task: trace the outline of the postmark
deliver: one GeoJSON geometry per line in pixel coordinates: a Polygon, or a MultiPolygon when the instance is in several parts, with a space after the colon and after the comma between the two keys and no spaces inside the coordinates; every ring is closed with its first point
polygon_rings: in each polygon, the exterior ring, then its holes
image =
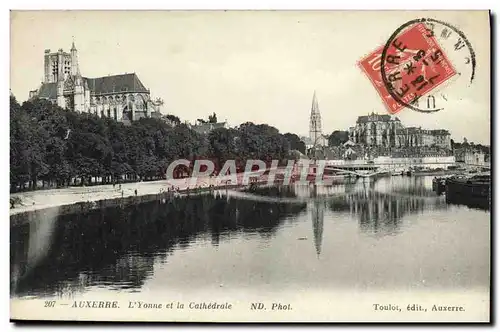
{"type": "Polygon", "coordinates": [[[367,75],[381,97],[385,106],[392,115],[406,108],[416,111],[430,113],[442,110],[447,101],[446,86],[457,84],[471,84],[474,80],[476,60],[472,46],[462,31],[450,24],[442,21],[429,18],[422,18],[409,21],[400,26],[390,37],[385,45],[381,46],[357,63],[367,75]]]}

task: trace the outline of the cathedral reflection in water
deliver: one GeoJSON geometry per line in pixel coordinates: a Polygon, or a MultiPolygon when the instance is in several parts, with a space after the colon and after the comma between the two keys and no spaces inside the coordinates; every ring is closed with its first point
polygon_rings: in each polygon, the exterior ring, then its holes
{"type": "Polygon", "coordinates": [[[388,180],[384,180],[379,184],[372,180],[345,184],[333,187],[298,187],[294,189],[302,195],[310,194],[314,199],[309,205],[316,252],[319,258],[321,251],[326,208],[332,213],[347,213],[354,219],[358,219],[359,229],[363,232],[380,236],[396,234],[400,229],[401,223],[406,215],[423,213],[427,211],[436,209],[443,210],[448,208],[444,197],[438,196],[424,184],[425,178],[411,178],[406,183],[398,181],[387,190],[388,180]]]}

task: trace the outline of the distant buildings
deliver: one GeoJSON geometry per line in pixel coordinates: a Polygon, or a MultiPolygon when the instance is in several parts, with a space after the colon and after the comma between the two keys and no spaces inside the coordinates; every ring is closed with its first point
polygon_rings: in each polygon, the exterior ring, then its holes
{"type": "Polygon", "coordinates": [[[465,163],[465,164],[481,166],[485,166],[488,164],[486,160],[485,155],[481,150],[473,149],[472,149],[468,147],[464,147],[464,148],[455,149],[454,153],[456,161],[465,163]]]}
{"type": "Polygon", "coordinates": [[[61,49],[56,52],[51,53],[49,49],[45,50],[44,61],[44,80],[39,88],[30,92],[29,97],[33,98],[37,97],[51,101],[61,107],[73,110],[77,112],[88,112],[104,117],[110,117],[118,121],[133,121],[145,117],[159,117],[161,103],[151,100],[150,92],[142,83],[135,73],[115,75],[93,78],[83,77],[80,72],[75,44],[73,43],[69,54],[61,49]]]}
{"type": "Polygon", "coordinates": [[[411,147],[434,146],[451,149],[451,141],[449,132],[443,129],[431,130],[413,127],[404,127],[397,117],[394,118],[389,115],[381,115],[373,113],[366,116],[359,116],[355,126],[349,128],[349,139],[355,143],[369,146],[392,147],[411,147]]]}
{"type": "Polygon", "coordinates": [[[200,134],[209,134],[212,130],[220,128],[228,128],[228,126],[227,122],[222,122],[212,123],[208,122],[206,123],[202,123],[195,125],[191,126],[191,130],[192,129],[200,134]]]}

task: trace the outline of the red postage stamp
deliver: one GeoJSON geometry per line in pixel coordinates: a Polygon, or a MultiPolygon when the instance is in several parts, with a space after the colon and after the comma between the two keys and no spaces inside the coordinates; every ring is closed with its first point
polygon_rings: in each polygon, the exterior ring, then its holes
{"type": "Polygon", "coordinates": [[[385,106],[392,115],[406,108],[405,104],[410,105],[418,103],[419,98],[429,93],[458,73],[437,42],[434,36],[424,23],[418,23],[409,27],[391,40],[389,46],[382,45],[357,63],[368,77],[381,97],[385,106]],[[384,46],[386,50],[383,69],[381,66],[384,46]],[[385,80],[381,77],[385,71],[385,80]]]}

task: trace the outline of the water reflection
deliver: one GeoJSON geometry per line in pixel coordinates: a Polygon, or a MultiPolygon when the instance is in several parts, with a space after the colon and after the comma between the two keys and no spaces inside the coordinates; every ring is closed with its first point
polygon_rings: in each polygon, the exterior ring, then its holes
{"type": "Polygon", "coordinates": [[[445,201],[442,197],[434,197],[412,196],[406,193],[387,193],[370,190],[351,193],[342,198],[332,200],[328,206],[334,211],[345,211],[355,218],[359,220],[360,229],[365,232],[376,233],[380,235],[391,235],[397,233],[400,229],[400,223],[406,215],[413,214],[422,214],[432,210],[444,210],[448,207],[445,201]]]}
{"type": "Polygon", "coordinates": [[[314,245],[318,258],[321,254],[321,250],[323,237],[324,223],[324,210],[326,205],[325,201],[318,200],[313,202],[311,210],[311,216],[314,239],[314,245]]]}
{"type": "Polygon", "coordinates": [[[401,222],[405,215],[412,214],[420,214],[433,210],[446,210],[448,206],[444,197],[438,195],[429,188],[430,183],[429,178],[422,177],[404,178],[382,178],[377,181],[362,179],[354,183],[348,183],[332,187],[310,186],[297,186],[293,188],[300,196],[309,195],[315,198],[310,204],[316,250],[319,256],[321,249],[321,236],[323,229],[324,211],[326,206],[334,212],[347,212],[354,218],[358,219],[361,231],[381,235],[393,235],[399,231],[401,222]]]}
{"type": "Polygon", "coordinates": [[[243,233],[249,236],[271,238],[276,231],[283,217],[297,214],[306,208],[306,204],[269,204],[200,196],[201,197],[178,199],[165,204],[154,202],[121,208],[112,208],[75,215],[60,216],[52,235],[54,239],[46,257],[36,266],[30,266],[28,239],[38,233],[33,231],[33,223],[27,223],[11,229],[11,271],[22,269],[22,279],[13,281],[11,288],[12,295],[24,295],[35,294],[46,295],[59,293],[67,289],[80,290],[90,285],[114,285],[123,289],[140,288],[151,273],[156,260],[167,261],[168,254],[177,249],[186,249],[200,237],[210,236],[212,245],[216,246],[222,241],[229,241],[233,233],[243,233]]]}
{"type": "MultiPolygon", "coordinates": [[[[398,178],[383,178],[376,181],[363,179],[354,183],[326,187],[305,185],[287,187],[253,188],[251,194],[245,198],[234,199],[219,191],[216,195],[177,199],[170,202],[153,202],[132,206],[112,208],[25,223],[11,228],[11,296],[68,296],[86,291],[90,285],[123,291],[139,292],[148,280],[155,278],[155,266],[169,267],[171,256],[181,251],[195,251],[199,248],[217,248],[224,243],[251,243],[264,240],[271,248],[278,234],[289,234],[286,241],[295,241],[298,237],[293,230],[296,225],[305,221],[312,232],[312,243],[317,259],[333,254],[324,248],[336,236],[347,236],[345,232],[325,232],[325,224],[328,228],[339,219],[346,218],[356,224],[362,234],[372,234],[379,238],[411,231],[409,227],[401,227],[406,217],[436,211],[444,214],[450,207],[442,196],[438,196],[430,190],[432,178],[419,177],[398,178]],[[260,197],[296,198],[300,197],[309,199],[292,203],[267,202],[261,199],[252,201],[252,195],[260,197]],[[35,256],[33,247],[39,251],[35,256]]],[[[296,246],[286,245],[289,255],[298,261],[311,259],[303,253],[293,251],[296,246]]],[[[204,264],[199,258],[184,264],[204,264]]],[[[273,271],[274,266],[268,266],[271,275],[280,273],[273,271]]],[[[300,272],[293,270],[281,272],[291,274],[300,272]]]]}

